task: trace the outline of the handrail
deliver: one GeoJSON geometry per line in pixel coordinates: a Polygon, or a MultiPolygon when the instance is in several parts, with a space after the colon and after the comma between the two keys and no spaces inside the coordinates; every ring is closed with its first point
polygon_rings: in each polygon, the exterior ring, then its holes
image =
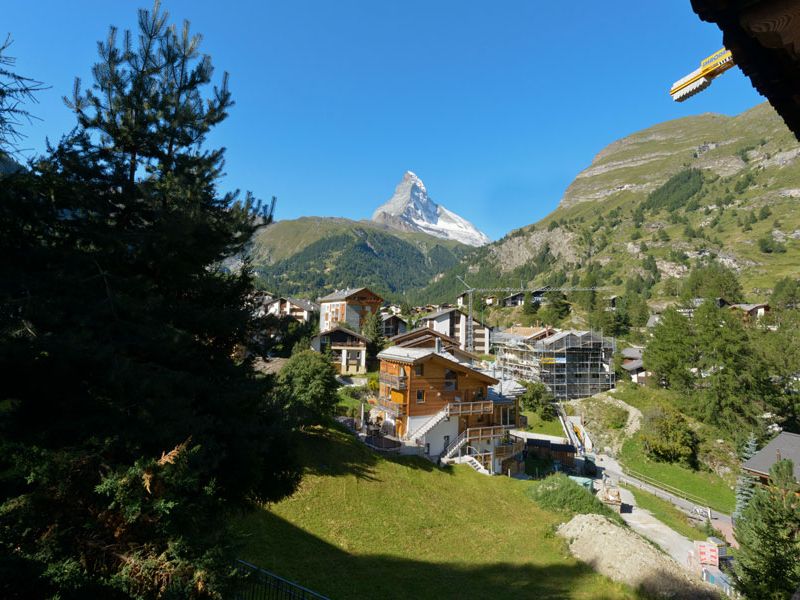
{"type": "Polygon", "coordinates": [[[242,578],[243,586],[243,590],[235,596],[239,600],[246,600],[250,598],[256,598],[268,600],[274,599],[289,600],[330,600],[329,598],[284,578],[241,559],[237,559],[238,565],[245,568],[246,572],[242,578]]]}

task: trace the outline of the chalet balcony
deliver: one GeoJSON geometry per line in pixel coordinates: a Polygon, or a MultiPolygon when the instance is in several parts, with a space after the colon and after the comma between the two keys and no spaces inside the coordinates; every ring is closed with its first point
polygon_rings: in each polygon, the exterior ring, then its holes
{"type": "Polygon", "coordinates": [[[494,409],[494,403],[491,401],[476,401],[474,402],[453,402],[449,404],[448,411],[450,416],[461,416],[487,414],[491,414],[494,409]]]}
{"type": "Polygon", "coordinates": [[[376,401],[376,405],[379,409],[396,416],[404,416],[406,413],[406,408],[404,404],[396,403],[389,398],[384,396],[379,396],[376,401]]]}
{"type": "Polygon", "coordinates": [[[511,429],[516,427],[513,425],[500,425],[498,426],[474,427],[466,429],[466,437],[471,441],[479,441],[490,440],[505,437],[511,429]]]}
{"type": "Polygon", "coordinates": [[[388,386],[392,389],[403,391],[407,389],[407,378],[403,376],[392,375],[388,373],[380,372],[379,377],[379,382],[388,386]]]}

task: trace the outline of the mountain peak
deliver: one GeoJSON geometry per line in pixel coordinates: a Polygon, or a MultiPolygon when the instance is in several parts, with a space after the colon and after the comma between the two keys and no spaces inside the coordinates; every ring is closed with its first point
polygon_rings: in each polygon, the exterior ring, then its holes
{"type": "Polygon", "coordinates": [[[453,239],[472,246],[482,246],[490,241],[488,237],[467,220],[439,205],[429,197],[423,181],[411,170],[405,172],[392,197],[374,212],[372,220],[398,230],[422,232],[445,239],[453,239]]]}

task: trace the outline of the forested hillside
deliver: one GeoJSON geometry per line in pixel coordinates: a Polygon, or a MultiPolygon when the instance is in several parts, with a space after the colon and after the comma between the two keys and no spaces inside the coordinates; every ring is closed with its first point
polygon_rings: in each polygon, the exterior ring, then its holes
{"type": "Polygon", "coordinates": [[[492,245],[472,251],[450,272],[414,296],[432,301],[451,299],[463,289],[455,275],[467,273],[473,286],[504,284],[588,284],[609,286],[608,294],[634,291],[652,299],[675,297],[693,265],[716,262],[734,271],[742,283],[743,298],[762,299],[781,277],[793,274],[800,259],[800,217],[795,205],[800,197],[799,144],[770,106],[764,103],[736,117],[708,114],[666,122],[617,141],[601,151],[567,189],[559,207],[545,219],[512,232],[492,245]]]}
{"type": "Polygon", "coordinates": [[[310,217],[289,221],[283,221],[265,228],[255,237],[252,251],[255,258],[255,270],[263,287],[276,293],[298,295],[315,298],[335,289],[358,286],[367,286],[388,298],[400,299],[406,290],[425,286],[438,275],[456,266],[468,247],[457,242],[439,239],[423,233],[397,232],[369,222],[356,222],[344,219],[310,217]]]}

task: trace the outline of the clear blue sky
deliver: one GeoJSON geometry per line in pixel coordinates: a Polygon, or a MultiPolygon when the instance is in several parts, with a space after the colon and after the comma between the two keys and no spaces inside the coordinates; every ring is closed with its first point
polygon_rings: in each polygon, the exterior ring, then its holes
{"type": "MultiPolygon", "coordinates": [[[[573,178],[608,142],[661,121],[704,112],[738,113],[764,101],[737,68],[729,72],[705,92],[683,104],[673,103],[666,92],[672,82],[695,68],[701,59],[721,47],[721,32],[693,15],[689,0],[635,0],[556,2],[537,0],[379,0],[238,0],[226,2],[163,0],[173,20],[190,19],[194,31],[204,34],[203,50],[211,55],[219,75],[228,70],[236,105],[210,141],[227,147],[226,186],[251,190],[262,198],[278,195],[278,219],[317,215],[369,218],[374,208],[390,197],[404,170],[413,170],[424,180],[432,198],[472,221],[494,239],[517,227],[536,221],[552,210],[573,178]]],[[[136,8],[150,5],[144,0],[3,0],[0,32],[12,33],[18,72],[51,84],[33,111],[44,120],[26,128],[26,146],[41,151],[46,136],[55,139],[75,124],[60,98],[71,91],[75,75],[87,81],[96,56],[96,41],[105,37],[108,25],[135,28],[136,8]]]]}

